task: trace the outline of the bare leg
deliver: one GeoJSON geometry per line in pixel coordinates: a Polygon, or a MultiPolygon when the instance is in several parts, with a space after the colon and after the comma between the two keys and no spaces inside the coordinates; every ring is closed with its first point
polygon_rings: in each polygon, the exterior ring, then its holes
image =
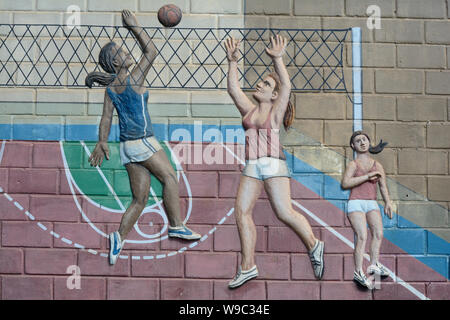
{"type": "Polygon", "coordinates": [[[241,262],[241,266],[242,270],[248,270],[255,265],[254,255],[256,243],[256,228],[252,218],[252,213],[255,203],[259,196],[262,188],[262,182],[260,180],[242,175],[240,179],[235,206],[235,214],[241,245],[241,253],[242,257],[241,262]]]}
{"type": "Polygon", "coordinates": [[[372,210],[366,214],[367,216],[367,221],[371,231],[372,236],[372,240],[370,248],[370,264],[372,265],[378,262],[380,249],[383,237],[383,226],[380,211],[376,210],[372,210]]]}
{"type": "Polygon", "coordinates": [[[362,269],[363,263],[363,257],[365,249],[367,238],[367,228],[366,217],[363,212],[350,212],[348,216],[356,236],[355,239],[355,245],[354,256],[355,270],[360,271],[364,273],[362,269]]]}
{"type": "Polygon", "coordinates": [[[148,200],[148,197],[150,185],[150,175],[147,169],[141,165],[136,163],[128,163],[126,166],[130,181],[130,185],[132,193],[133,198],[131,204],[125,212],[122,217],[121,222],[119,229],[119,233],[121,237],[122,241],[126,238],[129,232],[134,225],[138,219],[144,208],[148,200]]]}
{"type": "Polygon", "coordinates": [[[275,178],[270,178],[264,181],[264,186],[269,198],[272,207],[278,218],[292,229],[300,238],[308,250],[308,252],[312,250],[317,240],[314,235],[311,226],[305,217],[301,214],[293,209],[291,202],[290,185],[290,180],[286,177],[273,177],[275,178]]]}
{"type": "Polygon", "coordinates": [[[167,157],[164,150],[158,150],[152,157],[141,163],[146,168],[162,183],[163,189],[163,200],[164,206],[167,212],[169,223],[171,227],[182,226],[182,221],[180,213],[179,192],[179,186],[176,174],[167,157]]]}

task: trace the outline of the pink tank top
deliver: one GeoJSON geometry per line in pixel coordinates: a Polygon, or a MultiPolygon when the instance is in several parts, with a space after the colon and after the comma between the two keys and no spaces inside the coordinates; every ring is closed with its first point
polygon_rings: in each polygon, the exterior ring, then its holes
{"type": "Polygon", "coordinates": [[[243,119],[242,124],[245,131],[245,154],[246,160],[254,160],[263,157],[271,157],[286,160],[279,137],[279,129],[275,129],[271,128],[271,120],[272,108],[269,113],[268,117],[264,123],[260,126],[255,125],[251,121],[252,116],[257,107],[254,107],[243,119]]]}
{"type": "MultiPolygon", "coordinates": [[[[378,180],[374,181],[367,181],[351,189],[349,200],[377,200],[377,186],[378,180]]],[[[376,171],[376,160],[370,170],[366,172],[362,170],[357,161],[355,161],[357,168],[354,173],[353,177],[358,177],[363,176],[371,172],[376,171]]]]}

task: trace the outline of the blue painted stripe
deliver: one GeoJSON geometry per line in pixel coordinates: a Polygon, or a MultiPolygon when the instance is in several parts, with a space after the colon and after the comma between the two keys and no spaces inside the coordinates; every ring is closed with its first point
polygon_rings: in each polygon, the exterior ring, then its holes
{"type": "MultiPolygon", "coordinates": [[[[394,244],[448,279],[449,271],[450,243],[431,232],[394,213],[392,221],[382,214],[386,239],[394,244]]],[[[96,141],[98,136],[98,125],[70,125],[48,124],[0,124],[0,140],[37,140],[96,141]]],[[[200,142],[215,142],[244,143],[244,135],[239,136],[226,135],[227,129],[231,132],[244,132],[241,125],[226,125],[220,126],[216,125],[172,124],[164,124],[152,123],[153,129],[158,140],[182,140],[200,142]],[[181,134],[185,136],[176,136],[181,134]]],[[[293,178],[309,189],[328,201],[344,212],[349,195],[349,191],[343,190],[340,186],[340,182],[289,153],[285,152],[289,166],[293,171],[293,178]]],[[[118,125],[111,128],[110,141],[118,141],[119,133],[118,125]]],[[[380,206],[381,212],[384,207],[380,206]]]]}
{"type": "Polygon", "coordinates": [[[64,125],[58,124],[12,124],[12,130],[11,139],[18,140],[64,140],[64,125]]]}
{"type": "Polygon", "coordinates": [[[12,139],[12,125],[10,124],[0,124],[0,136],[2,140],[8,140],[12,139]]]}

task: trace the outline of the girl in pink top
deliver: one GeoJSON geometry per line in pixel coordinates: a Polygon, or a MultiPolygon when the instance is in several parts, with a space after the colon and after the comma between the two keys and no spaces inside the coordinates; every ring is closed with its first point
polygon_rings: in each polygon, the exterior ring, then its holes
{"type": "Polygon", "coordinates": [[[256,201],[264,188],[269,197],[270,203],[278,218],[290,227],[300,238],[308,251],[315,277],[321,280],[324,270],[324,243],[316,238],[308,221],[302,214],[294,210],[291,204],[290,187],[290,174],[279,139],[279,130],[282,125],[287,129],[293,120],[293,107],[289,101],[291,86],[289,75],[282,58],[285,53],[287,41],[282,37],[277,35],[271,38],[271,47],[266,47],[266,53],[272,60],[275,72],[266,76],[257,84],[253,97],[255,101],[250,100],[240,88],[238,77],[239,41],[229,37],[225,42],[226,52],[229,65],[227,82],[228,92],[242,116],[246,137],[246,164],[240,179],[235,206],[235,214],[241,245],[241,263],[237,273],[233,280],[229,282],[229,288],[236,288],[259,275],[255,262],[256,228],[251,215],[256,201]]]}
{"type": "Polygon", "coordinates": [[[375,147],[370,147],[370,139],[368,135],[361,131],[355,131],[351,137],[350,142],[350,146],[356,153],[356,159],[350,162],[347,167],[342,180],[342,185],[343,189],[351,189],[347,213],[353,229],[355,233],[355,241],[354,260],[355,264],[354,281],[367,288],[372,289],[373,285],[367,278],[362,270],[363,258],[367,237],[367,224],[369,225],[372,235],[372,242],[370,248],[370,265],[367,272],[371,274],[376,274],[380,276],[386,276],[390,273],[378,261],[380,248],[383,236],[383,227],[381,215],[377,201],[377,185],[379,185],[381,194],[385,203],[384,213],[392,220],[392,207],[386,183],[386,176],[383,168],[381,164],[370,157],[368,153],[377,153],[381,152],[386,144],[381,141],[379,145],[375,147]]]}

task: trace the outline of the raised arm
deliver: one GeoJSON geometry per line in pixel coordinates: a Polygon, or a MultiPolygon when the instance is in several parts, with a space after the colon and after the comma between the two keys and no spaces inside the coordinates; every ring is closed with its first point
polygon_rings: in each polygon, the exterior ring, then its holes
{"type": "Polygon", "coordinates": [[[147,33],[139,24],[135,15],[131,11],[127,10],[122,10],[122,21],[124,26],[131,31],[137,40],[143,52],[143,56],[140,60],[138,64],[134,67],[131,73],[131,79],[133,80],[134,84],[142,86],[145,80],[147,74],[150,69],[153,62],[156,57],[158,52],[152,40],[147,33]]]}
{"type": "Polygon", "coordinates": [[[229,38],[225,40],[225,44],[227,55],[228,65],[227,90],[235,104],[242,116],[244,116],[251,110],[255,107],[251,101],[245,94],[242,90],[239,85],[238,74],[238,70],[237,63],[239,59],[239,47],[240,41],[233,38],[229,38]]]}
{"type": "Polygon", "coordinates": [[[377,169],[381,174],[380,180],[379,183],[380,192],[385,203],[384,211],[387,216],[391,219],[392,219],[392,205],[389,194],[387,186],[386,175],[384,169],[381,164],[377,162],[376,164],[377,168],[377,169]]]}
{"type": "Polygon", "coordinates": [[[279,35],[274,36],[276,37],[271,37],[271,48],[266,48],[266,52],[272,59],[274,66],[275,71],[279,77],[281,82],[277,97],[274,103],[274,107],[276,120],[282,121],[288,105],[291,89],[291,85],[290,78],[285,65],[283,61],[283,55],[285,54],[287,42],[285,38],[284,38],[279,35]]]}
{"type": "Polygon", "coordinates": [[[107,142],[110,131],[111,126],[114,107],[112,102],[105,89],[104,106],[103,111],[100,123],[99,130],[99,140],[94,149],[94,150],[88,160],[91,166],[101,166],[105,155],[107,160],[109,160],[109,150],[107,142]]]}

